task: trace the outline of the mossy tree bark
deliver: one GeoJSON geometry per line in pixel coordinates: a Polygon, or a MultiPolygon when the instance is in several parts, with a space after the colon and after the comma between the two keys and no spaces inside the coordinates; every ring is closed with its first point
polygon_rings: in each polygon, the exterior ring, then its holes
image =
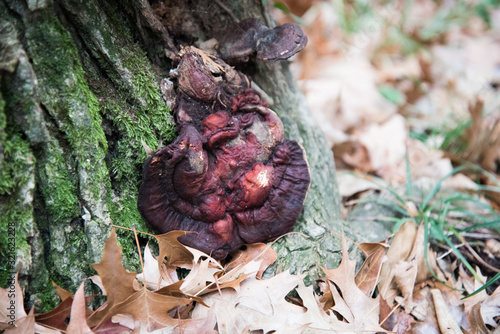
{"type": "MultiPolygon", "coordinates": [[[[8,279],[10,271],[18,271],[22,282],[35,305],[50,308],[55,301],[51,281],[74,292],[84,278],[94,274],[91,264],[99,261],[112,224],[152,232],[142,220],[136,208],[137,196],[143,161],[147,158],[142,142],[154,148],[175,138],[175,130],[170,111],[160,96],[159,81],[168,75],[173,58],[181,46],[217,37],[236,19],[258,17],[273,26],[272,19],[260,0],[189,1],[183,0],[163,1],[129,0],[118,3],[110,0],[0,0],[0,210],[2,285],[8,279]],[[9,227],[15,229],[15,253],[8,247],[9,227]],[[14,256],[15,267],[8,265],[14,256]]],[[[329,232],[343,230],[338,216],[339,200],[332,154],[322,134],[312,120],[303,97],[294,82],[286,62],[268,63],[256,62],[243,68],[272,99],[272,107],[282,118],[288,137],[301,143],[305,149],[311,169],[312,182],[303,214],[295,229],[297,233],[288,235],[274,244],[280,257],[274,269],[308,272],[312,280],[320,275],[320,266],[332,267],[337,263],[340,244],[337,237],[329,232]]],[[[124,253],[124,265],[131,270],[140,270],[133,236],[127,230],[118,230],[124,253]]]]}

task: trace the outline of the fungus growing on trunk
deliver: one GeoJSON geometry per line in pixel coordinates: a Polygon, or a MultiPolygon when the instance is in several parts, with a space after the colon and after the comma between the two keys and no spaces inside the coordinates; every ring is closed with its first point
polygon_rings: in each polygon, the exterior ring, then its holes
{"type": "Polygon", "coordinates": [[[286,23],[271,29],[266,26],[262,21],[254,18],[249,18],[234,24],[227,32],[220,42],[219,49],[222,59],[230,63],[246,62],[253,56],[262,60],[271,60],[271,61],[287,59],[303,49],[306,45],[308,40],[299,25],[295,23],[286,23]]]}
{"type": "Polygon", "coordinates": [[[158,151],[145,162],[137,206],[144,220],[163,233],[174,230],[194,231],[179,238],[182,243],[203,251],[218,259],[223,259],[230,252],[247,243],[270,241],[287,232],[292,228],[302,210],[310,179],[307,163],[302,149],[298,143],[284,138],[282,122],[255,90],[251,89],[249,79],[219,59],[194,48],[187,48],[182,51],[179,64],[176,70],[177,100],[174,115],[179,128],[179,136],[175,141],[158,151]]]}

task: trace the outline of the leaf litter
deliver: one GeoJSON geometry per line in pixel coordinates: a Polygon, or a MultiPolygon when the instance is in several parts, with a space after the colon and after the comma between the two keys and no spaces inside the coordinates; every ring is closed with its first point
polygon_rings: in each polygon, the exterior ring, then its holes
{"type": "MultiPolygon", "coordinates": [[[[433,328],[462,328],[470,333],[489,333],[496,326],[500,308],[500,289],[489,295],[484,291],[468,299],[460,299],[482,283],[458,267],[458,271],[446,272],[442,270],[431,251],[429,257],[432,269],[440,280],[435,279],[425,264],[423,242],[423,228],[411,222],[404,223],[390,242],[368,243],[358,245],[367,257],[356,274],[356,262],[350,259],[347,249],[347,239],[342,238],[342,261],[337,269],[324,268],[324,277],[314,286],[306,286],[303,281],[305,274],[297,275],[284,271],[271,278],[262,279],[263,271],[276,260],[276,252],[267,244],[253,244],[232,254],[232,259],[224,266],[207,255],[178,243],[176,239],[181,233],[174,231],[158,237],[162,240],[160,254],[183,249],[171,256],[175,261],[153,256],[147,246],[144,252],[144,271],[139,274],[129,272],[122,267],[121,250],[117,243],[114,229],[106,243],[101,263],[94,265],[100,279],[92,278],[92,282],[96,282],[106,290],[107,301],[96,309],[91,302],[93,296],[84,296],[85,280],[74,295],[58,287],[58,291],[63,300],[59,306],[46,314],[34,314],[33,308],[28,315],[23,308],[16,309],[15,321],[11,321],[6,313],[0,313],[0,325],[9,333],[144,333],[148,332],[169,333],[380,333],[388,332],[417,333],[432,324],[433,328]],[[167,272],[175,272],[181,266],[191,268],[186,277],[170,276],[163,281],[158,264],[164,265],[167,272]]],[[[8,289],[1,289],[0,294],[0,306],[9,305],[8,289]]],[[[18,293],[16,302],[22,305],[22,297],[18,293]]],[[[447,268],[452,268],[454,264],[446,263],[447,268]]],[[[16,288],[21,291],[16,279],[16,288]]]]}

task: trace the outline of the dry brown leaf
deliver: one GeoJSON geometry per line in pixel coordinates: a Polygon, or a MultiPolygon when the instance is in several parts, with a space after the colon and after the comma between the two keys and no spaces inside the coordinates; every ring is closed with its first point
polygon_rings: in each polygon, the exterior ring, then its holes
{"type": "Polygon", "coordinates": [[[293,325],[300,324],[301,326],[306,323],[300,321],[305,312],[304,308],[287,302],[284,297],[303,280],[303,275],[294,276],[287,272],[283,272],[269,279],[259,280],[251,276],[242,281],[239,292],[232,289],[227,289],[206,295],[203,300],[211,309],[197,305],[193,311],[193,317],[206,318],[209,311],[213,311],[217,321],[219,333],[242,333],[244,329],[257,330],[262,329],[265,333],[272,330],[278,330],[282,328],[289,328],[293,325]]]}
{"type": "Polygon", "coordinates": [[[206,317],[202,318],[193,318],[188,322],[180,324],[173,330],[173,334],[217,334],[220,332],[216,330],[216,319],[211,309],[209,309],[206,317]]]}
{"type": "Polygon", "coordinates": [[[407,301],[407,305],[411,304],[412,295],[416,280],[418,268],[415,259],[408,261],[401,261],[396,264],[393,268],[393,280],[401,294],[404,300],[407,301]]]}
{"type": "Polygon", "coordinates": [[[467,159],[475,163],[479,164],[488,171],[493,172],[497,169],[497,161],[500,157],[500,119],[498,115],[490,115],[483,118],[483,113],[484,101],[477,98],[474,104],[470,104],[468,109],[472,120],[472,125],[466,129],[465,135],[467,142],[467,149],[463,156],[467,159]]]}
{"type": "Polygon", "coordinates": [[[66,330],[67,334],[81,334],[94,333],[90,328],[87,323],[86,314],[87,312],[86,301],[84,293],[84,289],[85,281],[81,283],[81,284],[74,296],[73,302],[71,308],[70,321],[66,330]]]}
{"type": "Polygon", "coordinates": [[[71,313],[71,308],[73,301],[73,297],[67,298],[51,311],[44,314],[36,315],[36,322],[44,325],[62,330],[64,330],[67,328],[66,319],[71,313]]]}
{"type": "MultiPolygon", "coordinates": [[[[367,148],[363,146],[363,145],[356,141],[346,141],[341,143],[334,145],[332,149],[336,157],[340,157],[345,164],[356,169],[356,171],[364,173],[368,173],[374,170],[371,164],[369,154],[367,148]]],[[[336,164],[339,164],[338,160],[336,164]]]]}
{"type": "Polygon", "coordinates": [[[168,311],[176,307],[189,305],[193,300],[190,298],[174,297],[172,296],[164,295],[149,291],[145,288],[140,289],[142,290],[136,292],[120,304],[115,307],[113,315],[120,314],[129,314],[133,316],[135,321],[138,321],[147,331],[151,331],[168,327],[174,327],[190,320],[183,320],[175,319],[169,316],[168,311]]]}
{"type": "Polygon", "coordinates": [[[362,266],[356,275],[355,282],[359,289],[367,296],[371,296],[378,282],[383,261],[387,258],[385,256],[388,246],[386,243],[378,242],[380,243],[362,243],[358,245],[366,258],[362,266]]]}
{"type": "Polygon", "coordinates": [[[469,322],[470,327],[470,331],[468,331],[472,334],[490,334],[490,332],[486,326],[483,319],[481,312],[481,303],[477,303],[479,304],[474,305],[471,310],[467,313],[467,318],[469,322]]]}
{"type": "Polygon", "coordinates": [[[354,323],[354,316],[352,312],[346,302],[342,297],[341,292],[331,281],[328,281],[330,290],[332,294],[333,299],[332,304],[335,304],[331,309],[334,315],[338,315],[342,320],[348,323],[354,323]]]}
{"type": "Polygon", "coordinates": [[[487,250],[492,254],[497,257],[500,257],[500,243],[498,240],[492,239],[488,239],[486,242],[486,250],[487,250]]]}
{"type": "Polygon", "coordinates": [[[167,259],[166,264],[167,268],[175,266],[179,267],[190,268],[193,260],[193,254],[182,244],[176,238],[191,232],[179,231],[172,231],[165,234],[155,236],[159,246],[158,264],[160,273],[165,281],[169,280],[170,275],[162,265],[166,256],[167,259]]]}
{"type": "Polygon", "coordinates": [[[183,281],[183,283],[180,289],[187,295],[196,296],[203,290],[207,287],[207,282],[212,284],[215,280],[214,275],[221,270],[219,268],[210,266],[211,261],[207,259],[194,264],[192,269],[183,281]]]}
{"type": "MultiPolygon", "coordinates": [[[[462,265],[460,265],[459,270],[459,277],[461,278],[463,286],[469,295],[470,294],[480,288],[486,282],[486,278],[481,273],[480,269],[476,267],[476,271],[481,281],[478,281],[475,277],[471,276],[464,270],[462,265]]],[[[470,310],[475,304],[484,302],[488,297],[486,290],[484,290],[470,297],[464,299],[463,302],[466,311],[470,310]]]]}
{"type": "Polygon", "coordinates": [[[328,316],[324,309],[320,307],[311,286],[307,287],[306,287],[302,280],[296,290],[302,300],[303,305],[307,310],[302,319],[303,326],[298,328],[310,329],[312,334],[315,330],[325,329],[323,330],[343,330],[347,327],[345,323],[341,322],[335,317],[328,316]]]}
{"type": "MultiPolygon", "coordinates": [[[[352,319],[349,323],[349,329],[354,330],[370,330],[377,331],[382,329],[379,325],[379,302],[378,298],[371,298],[365,295],[355,284],[355,261],[349,259],[346,242],[345,238],[342,238],[342,260],[338,268],[334,269],[323,269],[327,279],[331,281],[338,289],[342,296],[334,294],[334,299],[335,305],[333,309],[335,310],[335,306],[340,305],[341,299],[349,309],[350,314],[344,312],[343,316],[352,319]]],[[[333,293],[335,289],[331,287],[333,293]]]]}
{"type": "Polygon", "coordinates": [[[417,229],[413,221],[408,221],[402,225],[396,234],[386,255],[388,260],[383,263],[380,276],[380,282],[379,287],[381,295],[388,304],[388,305],[392,305],[397,294],[396,285],[393,281],[394,273],[392,272],[395,265],[401,261],[405,261],[410,254],[413,246],[413,242],[417,233],[417,229]]]}
{"type": "MultiPolygon", "coordinates": [[[[114,316],[105,321],[97,330],[95,330],[96,333],[115,334],[123,334],[128,333],[130,332],[130,328],[125,326],[118,322],[114,322],[115,316],[114,316]]],[[[116,316],[119,320],[121,315],[117,315],[118,316],[116,316]]],[[[138,327],[139,327],[140,323],[137,323],[138,327]]],[[[130,317],[133,319],[132,315],[130,317]]]]}
{"type": "Polygon", "coordinates": [[[102,295],[105,296],[107,295],[107,293],[105,289],[103,284],[102,283],[101,277],[98,275],[94,275],[88,278],[96,285],[100,288],[101,292],[102,295]]]}
{"type": "Polygon", "coordinates": [[[331,283],[329,281],[319,280],[318,282],[318,286],[321,292],[319,296],[319,298],[318,302],[324,311],[326,311],[334,306],[333,296],[332,292],[330,288],[331,283]]]}
{"type": "Polygon", "coordinates": [[[381,124],[372,124],[357,135],[361,144],[368,150],[368,154],[370,158],[370,164],[374,170],[378,172],[382,176],[391,176],[394,172],[394,167],[404,160],[406,149],[405,141],[408,136],[407,130],[404,118],[400,115],[395,115],[381,124]]]}
{"type": "Polygon", "coordinates": [[[417,321],[413,325],[412,329],[412,333],[419,333],[440,334],[436,316],[433,305],[432,296],[430,292],[430,288],[426,286],[421,289],[416,289],[413,294],[413,305],[414,309],[410,313],[417,321]]]}
{"type": "MultiPolygon", "coordinates": [[[[429,246],[425,244],[425,228],[424,224],[420,224],[417,231],[411,252],[408,259],[411,260],[415,259],[415,262],[418,269],[415,284],[418,284],[432,277],[431,271],[427,265],[425,257],[425,247],[429,246]]],[[[432,270],[437,275],[440,280],[445,280],[444,276],[437,265],[435,252],[429,249],[428,248],[427,256],[427,260],[432,270]]]]}
{"type": "Polygon", "coordinates": [[[345,198],[350,197],[358,193],[363,192],[367,190],[374,189],[380,189],[381,187],[375,183],[371,181],[366,175],[360,174],[356,174],[351,172],[347,172],[337,171],[337,180],[339,188],[340,195],[345,198]]]}
{"type": "Polygon", "coordinates": [[[18,275],[17,273],[12,277],[13,279],[9,285],[6,289],[0,288],[0,304],[2,307],[0,311],[0,322],[13,324],[14,322],[27,316],[27,315],[24,309],[24,303],[22,290],[18,282],[18,275]]]}
{"type": "MultiPolygon", "coordinates": [[[[436,183],[442,178],[451,173],[453,167],[450,159],[445,157],[443,152],[439,150],[431,148],[419,140],[413,139],[406,139],[408,160],[410,164],[410,169],[412,182],[420,181],[420,182],[428,180],[434,184],[436,183]]],[[[406,163],[400,163],[401,174],[405,175],[405,182],[406,180],[406,163]]],[[[445,182],[451,183],[447,178],[445,182]]]]}
{"type": "Polygon", "coordinates": [[[15,328],[10,328],[6,329],[4,333],[7,334],[27,334],[34,333],[35,325],[34,309],[32,308],[28,315],[25,316],[16,320],[14,323],[15,328]]]}
{"type": "MultiPolygon", "coordinates": [[[[231,280],[227,280],[224,282],[220,282],[218,278],[217,277],[216,282],[215,282],[209,285],[204,289],[200,291],[199,291],[197,295],[200,296],[216,291],[228,288],[231,288],[237,291],[239,291],[241,283],[244,280],[248,277],[255,277],[255,275],[249,274],[241,274],[236,277],[237,278],[232,278],[231,280]]],[[[224,275],[220,277],[224,279],[224,275]]]]}
{"type": "Polygon", "coordinates": [[[117,243],[116,233],[113,228],[107,241],[106,241],[101,262],[93,266],[100,276],[103,285],[107,293],[107,304],[106,308],[98,312],[88,320],[91,327],[101,325],[105,319],[108,319],[115,314],[113,308],[124,301],[136,292],[134,286],[136,273],[131,273],[124,269],[122,263],[121,248],[117,243]]]}
{"type": "MultiPolygon", "coordinates": [[[[401,226],[400,230],[396,234],[387,254],[388,261],[383,264],[381,272],[380,288],[380,292],[383,298],[391,305],[399,290],[401,293],[406,308],[413,308],[411,297],[416,284],[423,282],[432,277],[432,275],[425,260],[424,225],[420,223],[418,230],[412,220],[401,226]]],[[[434,251],[428,250],[428,261],[432,269],[441,280],[446,280],[444,276],[437,265],[434,251]]]]}
{"type": "Polygon", "coordinates": [[[405,312],[399,312],[397,316],[397,320],[396,326],[397,334],[401,334],[410,332],[412,325],[415,321],[415,319],[410,315],[405,312]]]}
{"type": "Polygon", "coordinates": [[[500,317],[500,287],[497,287],[493,294],[487,297],[486,300],[481,303],[481,312],[484,323],[494,328],[499,327],[497,323],[495,318],[500,317]]]}
{"type": "Polygon", "coordinates": [[[225,269],[227,277],[223,279],[221,277],[221,282],[226,282],[242,273],[246,274],[255,273],[256,278],[260,278],[267,267],[276,261],[277,254],[270,246],[263,243],[257,243],[253,244],[247,245],[244,251],[239,250],[233,254],[233,260],[227,265],[225,269]]]}
{"type": "Polygon", "coordinates": [[[112,323],[118,324],[131,330],[133,330],[137,327],[141,327],[140,326],[139,322],[136,322],[133,316],[129,314],[115,314],[111,319],[112,323]]]}
{"type": "Polygon", "coordinates": [[[34,329],[34,333],[39,334],[62,334],[65,332],[46,327],[41,325],[36,322],[35,321],[34,329]]]}
{"type": "Polygon", "coordinates": [[[61,299],[63,301],[68,298],[73,297],[73,294],[67,290],[64,289],[60,287],[54,282],[52,282],[53,286],[56,290],[56,292],[61,299]]]}
{"type": "MultiPolygon", "coordinates": [[[[162,278],[159,270],[158,261],[152,254],[148,244],[147,244],[144,250],[144,261],[143,272],[136,275],[137,280],[143,282],[147,288],[154,291],[159,289],[169,284],[162,278]]],[[[175,279],[177,279],[177,275],[175,275],[175,279]]]]}
{"type": "Polygon", "coordinates": [[[438,324],[440,329],[443,334],[461,334],[462,332],[460,328],[454,319],[449,309],[447,304],[444,300],[440,290],[436,289],[432,289],[431,292],[433,298],[434,304],[434,309],[436,313],[438,324]]]}

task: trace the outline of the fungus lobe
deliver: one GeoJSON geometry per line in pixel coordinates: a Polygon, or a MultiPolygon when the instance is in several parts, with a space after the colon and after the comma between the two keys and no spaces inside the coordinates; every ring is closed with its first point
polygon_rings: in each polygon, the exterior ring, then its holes
{"type": "Polygon", "coordinates": [[[251,89],[249,79],[219,59],[194,48],[186,48],[182,53],[176,72],[177,98],[174,115],[179,128],[179,135],[175,141],[158,151],[144,163],[143,180],[139,191],[138,208],[145,221],[163,233],[175,230],[193,231],[179,238],[182,243],[210,254],[217,259],[223,259],[230,252],[247,243],[270,241],[287,232],[292,228],[302,210],[310,179],[307,163],[302,149],[298,143],[284,138],[281,120],[255,90],[251,89]]]}

